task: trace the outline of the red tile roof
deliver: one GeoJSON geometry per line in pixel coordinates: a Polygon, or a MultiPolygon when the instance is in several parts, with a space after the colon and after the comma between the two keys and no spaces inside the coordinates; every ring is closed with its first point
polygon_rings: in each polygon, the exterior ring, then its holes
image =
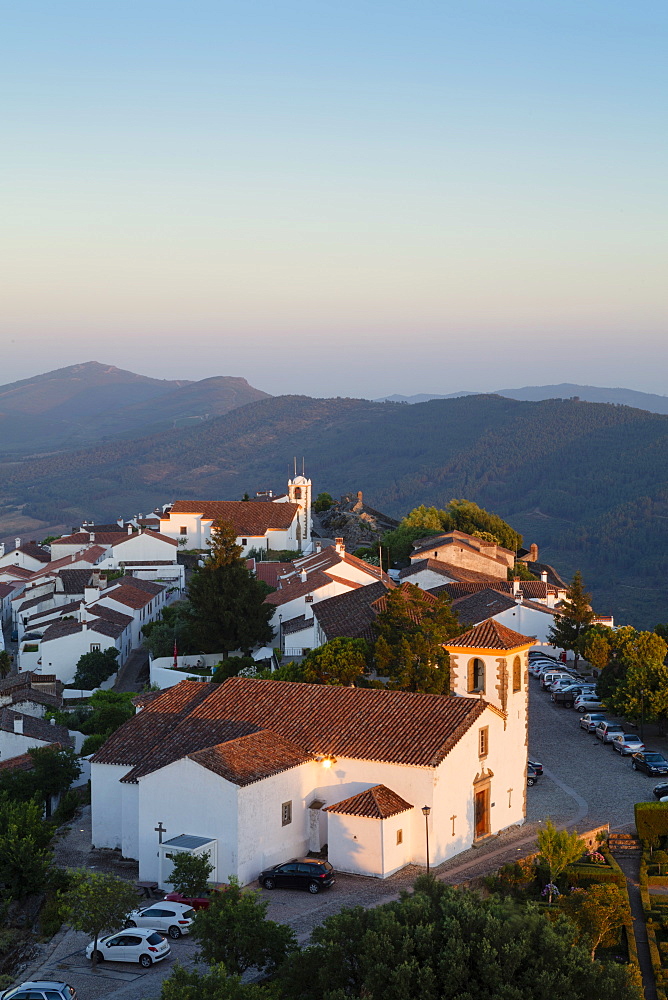
{"type": "Polygon", "coordinates": [[[154,596],[127,584],[124,584],[118,587],[102,592],[100,600],[112,600],[125,606],[136,610],[140,610],[152,601],[154,596]]]}
{"type": "MultiPolygon", "coordinates": [[[[133,539],[137,539],[145,535],[152,539],[155,538],[176,547],[178,546],[177,540],[154,530],[148,530],[150,531],[122,535],[115,538],[112,543],[112,546],[123,544],[133,539]]],[[[96,541],[98,537],[96,533],[96,541]]]]}
{"type": "MultiPolygon", "coordinates": [[[[64,545],[75,545],[83,547],[91,545],[111,545],[119,540],[122,530],[114,532],[104,531],[98,531],[92,527],[91,531],[82,531],[67,535],[55,540],[52,544],[52,554],[58,558],[58,549],[64,545]]],[[[130,536],[122,535],[123,539],[130,536]]]]}
{"type": "MultiPolygon", "coordinates": [[[[276,606],[281,606],[297,598],[305,596],[322,588],[331,585],[333,581],[327,573],[318,570],[310,574],[306,582],[302,582],[299,576],[294,577],[294,582],[284,582],[279,590],[273,592],[266,597],[264,603],[276,606]]],[[[352,590],[354,585],[350,585],[352,590]]]]}
{"type": "MultiPolygon", "coordinates": [[[[371,626],[378,613],[373,603],[385,594],[387,587],[386,583],[379,581],[366,586],[326,599],[313,605],[313,613],[328,640],[339,637],[376,639],[371,626]]],[[[287,623],[283,623],[284,632],[287,623]]]]}
{"type": "Polygon", "coordinates": [[[66,727],[53,724],[43,719],[13,711],[7,707],[0,709],[0,730],[11,733],[15,733],[14,726],[14,720],[23,720],[23,736],[40,740],[48,743],[59,742],[64,746],[73,746],[74,742],[66,727]]]}
{"type": "Polygon", "coordinates": [[[493,618],[485,621],[445,644],[446,649],[470,648],[511,650],[535,642],[535,636],[530,637],[516,632],[497,622],[493,618]]]}
{"type": "Polygon", "coordinates": [[[449,564],[441,560],[429,559],[423,559],[414,562],[400,572],[400,580],[407,579],[427,569],[450,580],[465,582],[480,583],[485,586],[493,586],[500,579],[491,575],[449,564]]]}
{"type": "Polygon", "coordinates": [[[325,807],[325,811],[340,814],[352,815],[376,819],[384,819],[415,808],[395,792],[384,785],[380,784],[359,793],[330,806],[325,807]]]}
{"type": "Polygon", "coordinates": [[[262,730],[189,754],[190,759],[237,785],[244,786],[316,759],[312,755],[307,753],[291,742],[268,730],[262,730]]]}
{"type": "Polygon", "coordinates": [[[261,580],[271,587],[278,587],[278,578],[283,575],[294,571],[294,567],[292,563],[286,562],[267,562],[255,560],[253,568],[257,579],[261,580]]]}
{"type": "Polygon", "coordinates": [[[170,514],[201,514],[204,519],[211,521],[223,520],[232,524],[238,536],[262,536],[269,530],[285,530],[290,527],[300,509],[297,504],[285,503],[269,503],[261,501],[178,501],[172,506],[170,514]]]}

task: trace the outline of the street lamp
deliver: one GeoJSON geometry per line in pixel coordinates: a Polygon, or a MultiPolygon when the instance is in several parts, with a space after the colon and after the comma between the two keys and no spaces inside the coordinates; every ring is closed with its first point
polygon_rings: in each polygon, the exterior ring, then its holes
{"type": "Polygon", "coordinates": [[[640,734],[640,738],[643,743],[644,741],[644,690],[641,690],[641,715],[640,734]]]}
{"type": "Polygon", "coordinates": [[[429,846],[428,818],[432,809],[426,805],[422,807],[422,812],[425,818],[426,847],[426,866],[427,874],[429,874],[430,869],[429,846]]]}

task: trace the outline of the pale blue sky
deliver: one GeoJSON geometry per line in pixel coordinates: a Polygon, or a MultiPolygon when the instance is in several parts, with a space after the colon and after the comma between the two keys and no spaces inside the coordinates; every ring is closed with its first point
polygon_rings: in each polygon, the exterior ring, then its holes
{"type": "Polygon", "coordinates": [[[97,360],[166,378],[237,374],[269,392],[374,396],[389,392],[448,391],[571,381],[666,392],[666,180],[667,176],[666,0],[621,3],[595,0],[481,0],[393,2],[389,0],[189,0],[15,0],[0,3],[0,100],[2,115],[0,266],[0,383],[82,360],[97,360]]]}

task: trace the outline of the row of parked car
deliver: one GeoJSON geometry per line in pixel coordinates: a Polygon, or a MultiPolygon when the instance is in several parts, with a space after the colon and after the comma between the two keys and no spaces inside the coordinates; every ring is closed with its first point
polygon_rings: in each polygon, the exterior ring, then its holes
{"type": "MultiPolygon", "coordinates": [[[[580,727],[593,734],[605,745],[609,745],[623,757],[630,756],[632,768],[652,776],[668,775],[668,760],[659,752],[647,749],[638,735],[628,731],[623,724],[610,721],[599,710],[602,706],[596,695],[596,687],[574,672],[565,670],[552,656],[533,650],[529,655],[530,663],[529,670],[532,676],[539,678],[542,689],[550,692],[553,702],[585,712],[579,721],[580,727]]],[[[668,783],[662,783],[654,788],[655,798],[662,799],[668,796],[668,783]]]]}

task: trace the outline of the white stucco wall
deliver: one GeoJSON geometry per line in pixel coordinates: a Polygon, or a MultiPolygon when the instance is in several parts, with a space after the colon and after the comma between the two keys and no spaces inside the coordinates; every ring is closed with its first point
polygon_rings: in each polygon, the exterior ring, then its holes
{"type": "MultiPolygon", "coordinates": [[[[119,649],[120,655],[117,663],[121,666],[127,653],[128,645],[124,640],[126,633],[115,639],[85,627],[82,631],[40,643],[40,653],[41,663],[38,668],[41,673],[55,674],[57,679],[68,685],[73,681],[76,671],[76,665],[81,655],[91,651],[92,646],[99,645],[101,652],[111,647],[119,649]]],[[[21,670],[29,669],[21,658],[20,663],[21,670]]]]}
{"type": "Polygon", "coordinates": [[[435,587],[443,585],[450,582],[454,582],[454,577],[428,569],[423,569],[413,574],[402,576],[400,583],[410,583],[419,587],[424,590],[428,590],[435,587]]]}
{"type": "Polygon", "coordinates": [[[527,607],[522,604],[517,604],[514,608],[510,608],[505,611],[493,616],[495,620],[509,628],[524,635],[536,637],[536,642],[542,644],[547,643],[547,634],[554,624],[554,614],[527,607]]]}
{"type": "Polygon", "coordinates": [[[91,762],[91,802],[92,824],[92,843],[94,847],[121,848],[123,836],[122,787],[119,780],[131,770],[131,766],[112,765],[91,762]]]}
{"type": "Polygon", "coordinates": [[[6,760],[26,753],[30,749],[48,746],[50,741],[35,739],[37,738],[11,732],[0,731],[0,760],[6,760]]]}

